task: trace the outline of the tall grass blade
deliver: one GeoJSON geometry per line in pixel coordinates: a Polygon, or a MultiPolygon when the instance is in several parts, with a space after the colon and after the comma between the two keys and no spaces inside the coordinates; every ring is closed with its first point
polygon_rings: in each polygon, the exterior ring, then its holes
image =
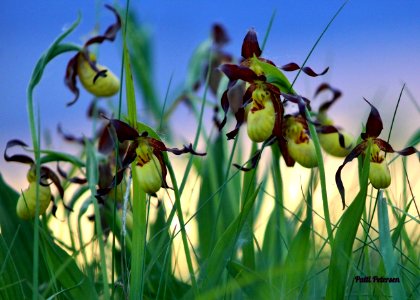
{"type": "Polygon", "coordinates": [[[252,210],[253,205],[260,189],[259,185],[247,202],[238,216],[229,226],[218,241],[213,251],[202,267],[200,281],[201,291],[209,290],[217,284],[220,280],[223,272],[238,248],[238,240],[241,239],[241,234],[249,216],[252,210]]]}
{"type": "MultiPolygon", "coordinates": [[[[379,230],[380,250],[383,261],[385,268],[386,274],[386,278],[398,278],[398,280],[402,280],[401,279],[399,268],[396,257],[394,253],[394,249],[390,233],[390,229],[388,215],[387,204],[385,200],[382,195],[382,191],[379,191],[378,196],[378,218],[379,230]]],[[[389,285],[393,299],[406,299],[407,297],[402,282],[392,282],[394,283],[389,283],[389,285]]]]}
{"type": "MultiPolygon", "coordinates": [[[[351,262],[352,252],[352,248],[356,235],[365,205],[366,201],[368,181],[369,171],[370,155],[366,155],[363,164],[360,189],[358,194],[342,216],[342,220],[337,230],[334,243],[332,248],[326,293],[326,300],[333,300],[344,299],[345,295],[349,266],[351,262]]],[[[366,153],[370,153],[370,145],[366,152],[366,153]]]]}

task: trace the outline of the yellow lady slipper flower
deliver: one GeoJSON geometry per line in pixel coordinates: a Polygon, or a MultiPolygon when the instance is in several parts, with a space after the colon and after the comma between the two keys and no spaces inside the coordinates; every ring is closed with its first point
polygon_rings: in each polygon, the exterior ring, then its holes
{"type": "Polygon", "coordinates": [[[74,99],[66,105],[69,106],[76,102],[80,93],[77,85],[76,78],[78,77],[84,88],[93,95],[99,97],[108,97],[114,95],[119,91],[120,85],[119,79],[110,71],[105,67],[96,63],[96,57],[88,51],[88,47],[93,44],[100,44],[106,41],[114,41],[117,33],[121,27],[121,19],[114,7],[108,5],[104,5],[113,12],[116,18],[116,22],[108,27],[104,34],[95,36],[89,39],[77,53],[69,61],[67,65],[65,77],[65,83],[66,85],[74,95],[74,99]]]}
{"type": "Polygon", "coordinates": [[[272,134],[275,123],[275,119],[276,113],[271,99],[270,92],[267,90],[262,88],[258,88],[253,91],[252,98],[253,99],[252,103],[248,104],[250,107],[247,117],[247,132],[250,139],[255,142],[262,142],[268,139],[272,134]]]}
{"type": "Polygon", "coordinates": [[[307,125],[305,120],[301,117],[287,116],[285,124],[286,128],[285,131],[287,143],[287,148],[290,156],[297,162],[304,167],[308,168],[312,168],[318,165],[315,147],[314,143],[310,137],[307,132],[307,125]]]}
{"type": "Polygon", "coordinates": [[[162,168],[159,160],[153,152],[153,150],[149,144],[144,140],[140,140],[139,145],[136,150],[137,158],[137,164],[140,168],[136,168],[137,175],[139,180],[139,185],[141,189],[147,193],[152,194],[156,193],[162,185],[162,168]]]}
{"type": "Polygon", "coordinates": [[[371,148],[370,163],[369,175],[369,179],[373,186],[378,189],[382,188],[386,188],[390,185],[391,181],[391,177],[389,169],[385,159],[384,154],[382,154],[380,149],[377,144],[373,144],[371,148]]]}
{"type": "Polygon", "coordinates": [[[142,190],[147,193],[152,194],[156,193],[162,185],[162,169],[159,162],[158,158],[154,155],[152,155],[151,159],[144,164],[138,168],[136,168],[137,176],[139,179],[139,185],[142,190]]]}
{"type": "MultiPolygon", "coordinates": [[[[22,219],[27,220],[35,217],[36,209],[36,194],[37,182],[31,182],[29,186],[21,195],[18,200],[16,210],[18,217],[22,219]]],[[[44,186],[38,183],[39,193],[39,215],[41,215],[45,212],[48,207],[51,200],[51,190],[49,186],[44,186]]]]}
{"type": "MultiPolygon", "coordinates": [[[[30,219],[35,217],[36,209],[36,191],[38,187],[39,192],[38,196],[39,202],[39,215],[44,214],[49,205],[49,201],[53,202],[53,207],[52,214],[55,215],[56,206],[55,205],[52,197],[50,185],[53,183],[57,189],[62,199],[64,198],[64,190],[57,175],[52,170],[47,167],[43,166],[40,167],[40,176],[38,180],[36,174],[36,166],[34,160],[30,157],[23,154],[17,154],[9,156],[7,153],[7,149],[18,146],[26,148],[27,144],[17,139],[8,141],[4,153],[4,159],[9,162],[17,162],[30,165],[30,169],[27,173],[27,179],[29,183],[29,187],[25,190],[22,193],[18,199],[16,210],[18,217],[25,220],[30,219]]],[[[69,209],[65,204],[64,206],[69,209]]]]}
{"type": "Polygon", "coordinates": [[[164,151],[168,151],[178,155],[185,153],[202,156],[206,153],[198,153],[193,150],[191,144],[181,149],[173,148],[167,148],[163,142],[155,138],[148,136],[147,130],[140,134],[137,130],[126,123],[116,119],[111,119],[109,125],[113,127],[120,143],[130,142],[127,150],[122,159],[122,167],[113,178],[111,186],[107,188],[102,188],[98,190],[97,197],[100,197],[109,193],[115,186],[119,185],[123,177],[123,171],[130,166],[132,162],[136,162],[137,167],[132,171],[137,173],[138,181],[140,188],[145,192],[149,194],[154,195],[161,187],[165,188],[169,187],[166,181],[167,170],[163,154],[164,151]]]}
{"type": "Polygon", "coordinates": [[[353,137],[347,133],[343,132],[338,133],[337,131],[332,133],[321,133],[318,135],[320,143],[323,149],[329,154],[338,157],[343,157],[347,156],[350,152],[354,141],[353,137]],[[344,140],[344,147],[340,145],[340,133],[344,140]]]}
{"type": "Polygon", "coordinates": [[[362,140],[346,157],[342,165],[338,169],[336,173],[336,184],[342,198],[343,210],[345,207],[345,190],[341,178],[341,172],[345,165],[360,155],[370,155],[369,180],[376,189],[387,188],[391,182],[391,177],[383,152],[388,153],[392,153],[396,152],[401,155],[406,156],[418,152],[414,147],[408,147],[399,151],[395,151],[389,143],[383,140],[378,137],[383,129],[383,124],[378,110],[368,101],[363,99],[370,105],[371,109],[366,125],[366,130],[361,135],[362,140]],[[366,153],[370,146],[370,153],[366,153]]]}
{"type": "Polygon", "coordinates": [[[107,97],[115,95],[119,91],[120,87],[120,82],[116,75],[107,68],[103,66],[96,63],[96,58],[94,54],[90,54],[90,62],[82,55],[78,55],[77,62],[77,74],[81,83],[86,90],[92,94],[98,97],[107,97]],[[97,70],[94,70],[91,64],[93,63],[97,70]],[[98,76],[98,71],[102,75],[98,76]]]}
{"type": "Polygon", "coordinates": [[[320,105],[316,118],[319,124],[317,128],[320,143],[325,152],[331,155],[338,157],[344,157],[348,155],[354,146],[354,138],[349,134],[335,127],[333,120],[328,117],[327,112],[332,105],[341,97],[342,93],[338,89],[331,87],[328,83],[324,83],[320,85],[315,93],[315,97],[316,96],[323,91],[328,91],[332,92],[332,97],[330,100],[326,101],[320,105]]]}

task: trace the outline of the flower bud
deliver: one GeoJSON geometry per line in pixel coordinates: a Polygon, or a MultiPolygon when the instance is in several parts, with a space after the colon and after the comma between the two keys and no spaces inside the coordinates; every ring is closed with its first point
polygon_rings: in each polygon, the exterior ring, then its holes
{"type": "Polygon", "coordinates": [[[156,193],[160,188],[162,184],[162,169],[159,161],[157,157],[153,154],[151,154],[151,159],[143,164],[142,166],[138,166],[135,170],[136,170],[140,188],[145,192],[151,194],[156,193]]]}
{"type": "Polygon", "coordinates": [[[323,149],[329,154],[338,157],[344,157],[348,155],[353,147],[353,137],[346,133],[340,132],[341,134],[344,138],[344,147],[341,146],[339,140],[339,135],[336,131],[332,133],[322,134],[322,133],[318,135],[320,143],[323,149]]]}
{"type": "Polygon", "coordinates": [[[377,189],[386,188],[390,185],[391,181],[391,177],[389,169],[385,160],[384,159],[381,163],[373,162],[370,163],[369,176],[369,178],[373,186],[377,189]]]}
{"type": "MultiPolygon", "coordinates": [[[[36,209],[36,191],[37,185],[35,182],[31,182],[28,189],[27,188],[19,198],[16,209],[17,214],[19,218],[26,220],[34,218],[36,209]]],[[[39,213],[40,215],[44,213],[48,207],[51,197],[51,191],[49,186],[38,185],[39,189],[39,213]]]]}
{"type": "MultiPolygon", "coordinates": [[[[98,97],[107,97],[111,96],[115,94],[119,91],[120,86],[120,82],[118,78],[109,69],[102,65],[96,64],[96,68],[100,71],[106,70],[105,76],[98,76],[96,71],[92,69],[91,65],[89,63],[84,56],[80,53],[77,60],[77,73],[79,77],[80,81],[86,90],[92,94],[98,97]],[[94,83],[96,75],[97,77],[94,83]]],[[[95,57],[92,53],[90,56],[92,61],[95,62],[95,57]]]]}

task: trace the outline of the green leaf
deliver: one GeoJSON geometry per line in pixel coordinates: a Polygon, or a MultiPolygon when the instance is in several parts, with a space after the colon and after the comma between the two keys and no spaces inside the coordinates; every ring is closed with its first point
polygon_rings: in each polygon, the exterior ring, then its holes
{"type": "Polygon", "coordinates": [[[235,261],[230,261],[227,266],[227,269],[230,275],[235,279],[242,290],[249,298],[258,299],[270,299],[271,295],[270,292],[273,288],[268,281],[267,277],[263,274],[258,273],[235,261]]]}
{"type": "Polygon", "coordinates": [[[200,173],[201,181],[200,193],[198,201],[198,205],[199,209],[196,216],[199,242],[199,251],[201,259],[205,260],[209,256],[221,234],[234,218],[233,212],[228,199],[216,197],[212,199],[216,190],[224,184],[224,169],[219,166],[226,166],[226,143],[224,135],[219,134],[214,141],[209,142],[207,151],[208,153],[201,161],[200,169],[196,170],[200,173]]]}
{"type": "Polygon", "coordinates": [[[281,70],[271,64],[261,61],[257,59],[254,59],[253,62],[257,64],[263,70],[264,74],[266,77],[267,82],[272,84],[279,88],[281,92],[291,94],[297,94],[294,90],[290,82],[286,76],[285,76],[281,70]]]}
{"type": "Polygon", "coordinates": [[[94,287],[94,285],[80,270],[77,266],[75,260],[59,247],[52,241],[50,235],[42,231],[40,232],[44,234],[40,240],[43,244],[44,250],[45,252],[44,259],[52,271],[53,278],[50,281],[50,287],[52,286],[54,281],[57,280],[60,284],[60,286],[68,290],[64,293],[75,299],[96,299],[98,296],[94,287]]]}
{"type": "MultiPolygon", "coordinates": [[[[37,293],[37,290],[32,291],[27,282],[32,282],[32,268],[33,246],[34,239],[33,234],[34,227],[32,222],[20,220],[16,214],[16,205],[19,194],[9,187],[3,180],[0,174],[0,226],[2,231],[0,241],[0,295],[5,295],[5,293],[16,293],[19,295],[24,294],[24,297],[20,296],[9,298],[12,299],[20,299],[29,298],[33,292],[37,293]],[[21,285],[21,281],[26,283],[21,285]]],[[[58,284],[57,288],[69,289],[62,294],[73,299],[83,299],[84,295],[90,299],[96,299],[97,297],[94,286],[89,280],[78,268],[73,258],[53,242],[51,236],[41,229],[42,237],[40,241],[45,253],[44,260],[40,260],[39,269],[39,282],[44,283],[51,282],[50,274],[54,274],[58,284]],[[49,264],[47,269],[47,265],[42,263],[44,261],[49,264]]],[[[59,292],[59,290],[49,290],[53,293],[59,292]]],[[[53,284],[50,288],[54,288],[53,284]]]]}
{"type": "Polygon", "coordinates": [[[142,94],[142,99],[147,111],[149,111],[153,116],[155,120],[159,120],[161,116],[161,106],[159,102],[154,81],[155,77],[153,67],[153,43],[148,29],[137,20],[133,12],[131,11],[126,18],[127,26],[127,33],[124,38],[125,40],[125,48],[129,47],[129,53],[131,60],[131,66],[136,86],[138,87],[142,94]]]}
{"type": "Polygon", "coordinates": [[[238,216],[229,226],[218,241],[213,251],[208,259],[204,263],[201,274],[201,284],[202,290],[207,290],[215,286],[221,278],[223,272],[235,253],[238,246],[238,241],[249,216],[252,210],[253,205],[260,189],[259,185],[251,197],[250,197],[238,216]]]}
{"type": "MultiPolygon", "coordinates": [[[[344,299],[348,274],[349,266],[351,262],[352,250],[353,245],[362,215],[365,208],[369,171],[370,155],[366,155],[363,164],[360,190],[359,192],[351,204],[344,213],[340,224],[337,230],[332,250],[329,269],[328,280],[326,295],[326,300],[333,300],[344,299]]],[[[367,153],[370,153],[370,145],[367,151],[367,153]]]]}
{"type": "Polygon", "coordinates": [[[310,240],[311,224],[310,219],[307,218],[301,225],[289,248],[289,251],[284,264],[283,283],[282,291],[284,294],[284,298],[293,299],[299,299],[300,291],[305,284],[305,280],[307,276],[307,265],[309,261],[308,259],[310,247],[310,240]]]}
{"type": "Polygon", "coordinates": [[[42,164],[50,162],[60,162],[58,161],[68,162],[80,168],[85,167],[85,163],[80,159],[77,157],[67,153],[49,150],[41,150],[41,154],[42,153],[47,155],[42,156],[40,160],[41,165],[42,164]]]}
{"type": "MultiPolygon", "coordinates": [[[[379,191],[378,196],[378,217],[379,229],[380,251],[385,268],[387,278],[397,278],[401,281],[402,279],[400,275],[399,269],[392,242],[390,232],[387,205],[386,200],[382,196],[382,191],[379,191]]],[[[407,297],[402,282],[389,283],[389,285],[393,299],[406,299],[407,297]]]]}
{"type": "MultiPolygon", "coordinates": [[[[242,249],[243,253],[242,262],[244,266],[252,270],[256,269],[255,268],[254,238],[253,227],[254,229],[254,213],[252,212],[245,224],[244,228],[247,228],[244,231],[244,243],[242,249]]],[[[254,169],[244,174],[243,179],[241,198],[241,206],[243,210],[248,201],[254,201],[253,197],[254,192],[256,188],[256,172],[257,168],[254,169]]],[[[257,143],[253,142],[252,144],[250,157],[252,157],[258,149],[257,143]]]]}

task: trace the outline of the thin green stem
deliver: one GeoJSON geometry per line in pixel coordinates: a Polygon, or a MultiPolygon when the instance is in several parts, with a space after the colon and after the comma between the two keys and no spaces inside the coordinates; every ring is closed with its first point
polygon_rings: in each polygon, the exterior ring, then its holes
{"type": "Polygon", "coordinates": [[[311,56],[313,52],[322,38],[329,28],[338,15],[339,15],[345,6],[347,4],[348,0],[346,0],[337,11],[324,29],[320,36],[318,38],[308,54],[297,73],[291,85],[293,87],[300,74],[303,67],[304,67],[311,56]]]}
{"type": "MultiPolygon", "coordinates": [[[[311,122],[307,122],[311,136],[315,146],[316,154],[318,159],[319,177],[320,175],[321,190],[323,205],[324,214],[327,231],[328,235],[328,239],[332,248],[334,240],[328,204],[328,200],[326,184],[325,171],[321,148],[318,136],[316,130],[314,126],[311,122]]],[[[305,109],[306,117],[309,121],[310,117],[309,110],[305,109]]]]}
{"type": "MultiPolygon", "coordinates": [[[[193,145],[194,150],[196,148],[198,143],[202,127],[202,124],[207,94],[209,86],[210,70],[211,72],[210,67],[209,69],[206,76],[206,81],[204,93],[202,99],[201,107],[200,112],[199,121],[193,145]]],[[[190,156],[183,178],[180,185],[179,190],[180,195],[182,195],[182,193],[185,187],[187,180],[189,174],[191,169],[192,165],[193,156],[190,156]]],[[[211,51],[210,50],[209,58],[209,62],[211,62],[212,56],[213,55],[211,51]]]]}
{"type": "Polygon", "coordinates": [[[181,197],[180,199],[181,194],[179,189],[177,183],[174,171],[170,162],[167,159],[166,163],[171,179],[173,186],[175,198],[175,204],[179,222],[181,228],[180,228],[183,244],[185,254],[188,268],[190,275],[191,282],[195,297],[199,296],[199,293],[193,267],[192,262],[188,241],[185,229],[185,225],[183,216],[182,212],[181,201],[181,197]]]}

